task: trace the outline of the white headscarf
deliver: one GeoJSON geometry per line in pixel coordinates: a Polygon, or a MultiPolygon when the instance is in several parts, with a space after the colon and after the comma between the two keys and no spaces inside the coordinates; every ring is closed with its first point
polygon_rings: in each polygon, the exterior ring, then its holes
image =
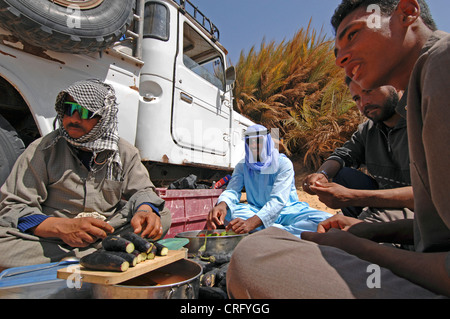
{"type": "Polygon", "coordinates": [[[245,133],[245,162],[248,169],[261,172],[275,172],[278,168],[278,164],[279,154],[278,150],[274,147],[274,143],[268,129],[261,125],[254,125],[249,127],[245,133]],[[262,148],[259,153],[259,158],[255,159],[251,150],[249,146],[249,140],[252,138],[263,138],[262,148]]]}

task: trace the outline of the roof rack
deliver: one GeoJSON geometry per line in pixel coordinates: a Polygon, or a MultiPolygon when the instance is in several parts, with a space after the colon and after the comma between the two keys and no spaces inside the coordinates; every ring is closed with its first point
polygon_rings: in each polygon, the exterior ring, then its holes
{"type": "Polygon", "coordinates": [[[220,33],[217,27],[212,23],[210,19],[205,16],[201,11],[188,0],[174,0],[180,7],[182,11],[190,16],[202,26],[205,30],[207,32],[211,35],[214,41],[219,41],[220,33]]]}

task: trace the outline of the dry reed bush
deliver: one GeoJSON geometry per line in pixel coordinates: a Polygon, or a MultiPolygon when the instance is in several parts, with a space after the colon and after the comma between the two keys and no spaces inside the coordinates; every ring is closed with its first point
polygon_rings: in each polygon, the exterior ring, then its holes
{"type": "Polygon", "coordinates": [[[326,157],[337,147],[341,146],[351,135],[363,120],[352,100],[344,80],[345,75],[342,70],[336,66],[333,50],[334,41],[330,40],[310,27],[311,22],[306,30],[301,28],[290,41],[283,41],[279,44],[262,42],[258,52],[253,45],[248,54],[241,53],[236,69],[237,73],[236,85],[234,90],[235,102],[234,106],[235,110],[256,122],[270,128],[279,128],[284,149],[288,155],[302,156],[304,165],[311,170],[317,169],[326,157]]]}

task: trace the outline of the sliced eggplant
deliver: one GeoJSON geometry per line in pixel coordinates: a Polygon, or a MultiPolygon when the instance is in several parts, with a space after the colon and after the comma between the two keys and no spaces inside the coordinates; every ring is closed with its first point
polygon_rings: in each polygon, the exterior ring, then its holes
{"type": "Polygon", "coordinates": [[[147,253],[147,254],[151,251],[153,244],[145,239],[134,233],[130,232],[120,236],[130,241],[135,245],[135,249],[139,250],[138,251],[147,253]]]}
{"type": "Polygon", "coordinates": [[[156,252],[151,252],[147,254],[147,258],[145,259],[150,260],[156,259],[155,258],[156,254],[154,253],[156,252]]]}
{"type": "Polygon", "coordinates": [[[147,258],[147,254],[142,252],[137,251],[139,250],[134,250],[132,253],[133,255],[137,257],[137,263],[140,263],[146,260],[147,258]]]}
{"type": "Polygon", "coordinates": [[[123,258],[124,259],[129,263],[130,267],[134,267],[138,262],[138,257],[132,254],[133,253],[129,253],[118,251],[108,251],[108,253],[116,255],[123,258]]]}
{"type": "Polygon", "coordinates": [[[112,271],[123,272],[129,269],[129,263],[123,258],[119,256],[110,253],[106,251],[98,251],[85,256],[80,259],[80,265],[88,269],[107,271],[112,271]]]}
{"type": "Polygon", "coordinates": [[[170,250],[165,246],[157,242],[154,242],[154,244],[156,248],[156,255],[159,256],[166,256],[168,254],[168,250],[170,250]]]}
{"type": "Polygon", "coordinates": [[[131,253],[135,250],[135,248],[134,244],[130,241],[124,238],[118,237],[120,236],[111,235],[102,240],[102,244],[103,248],[108,251],[120,251],[124,252],[131,253]]]}

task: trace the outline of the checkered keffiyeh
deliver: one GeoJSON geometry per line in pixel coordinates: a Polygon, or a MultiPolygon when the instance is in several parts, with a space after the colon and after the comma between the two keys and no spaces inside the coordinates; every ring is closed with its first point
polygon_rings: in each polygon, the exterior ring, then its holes
{"type": "MultiPolygon", "coordinates": [[[[87,80],[77,82],[60,92],[56,98],[55,109],[57,113],[57,120],[59,124],[60,137],[65,138],[69,144],[78,149],[86,149],[93,152],[93,162],[99,153],[107,150],[111,151],[111,155],[106,162],[107,168],[107,179],[119,180],[122,172],[122,165],[119,154],[118,143],[119,138],[118,131],[118,123],[117,114],[118,110],[116,100],[115,91],[113,87],[98,80],[87,80]],[[64,115],[64,103],[68,94],[78,103],[96,115],[100,116],[100,120],[88,134],[76,139],[70,137],[64,128],[62,122],[64,115]]],[[[95,170],[94,164],[90,166],[95,170]]]]}

